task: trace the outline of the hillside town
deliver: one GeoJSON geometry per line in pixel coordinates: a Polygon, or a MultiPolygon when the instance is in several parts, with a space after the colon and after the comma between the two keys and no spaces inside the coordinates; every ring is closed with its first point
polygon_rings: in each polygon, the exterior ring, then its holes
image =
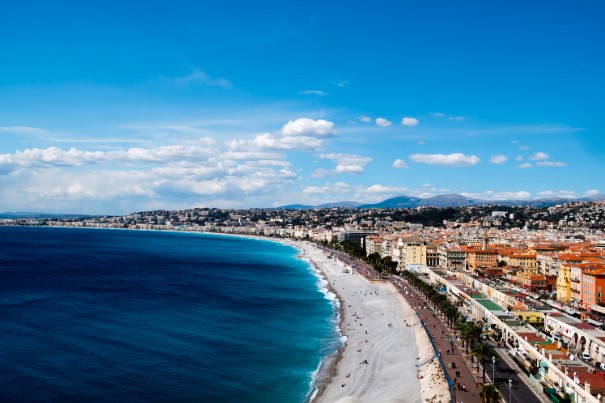
{"type": "Polygon", "coordinates": [[[389,209],[354,209],[340,208],[297,210],[273,209],[229,210],[199,208],[180,211],[152,211],[112,217],[5,218],[0,221],[1,225],[27,225],[151,230],[176,230],[291,238],[314,242],[336,252],[341,251],[371,264],[382,278],[396,278],[407,272],[415,273],[449,297],[467,317],[482,324],[484,335],[499,347],[506,348],[507,353],[528,376],[526,381],[541,386],[552,401],[600,401],[605,390],[605,203],[566,203],[545,208],[489,206],[480,207],[389,209]]]}

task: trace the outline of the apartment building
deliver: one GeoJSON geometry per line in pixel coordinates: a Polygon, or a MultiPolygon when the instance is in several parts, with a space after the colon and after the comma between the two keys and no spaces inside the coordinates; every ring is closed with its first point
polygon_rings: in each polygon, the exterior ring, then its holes
{"type": "Polygon", "coordinates": [[[449,269],[458,270],[462,270],[466,268],[466,251],[459,248],[450,248],[446,250],[446,267],[449,269]]]}
{"type": "Polygon", "coordinates": [[[408,265],[427,265],[427,243],[417,236],[408,236],[406,237],[401,237],[397,238],[396,242],[392,244],[392,251],[391,258],[399,263],[398,270],[405,270],[408,265]]]}
{"type": "Polygon", "coordinates": [[[593,306],[598,305],[604,302],[605,299],[602,294],[605,293],[605,268],[601,264],[601,268],[592,269],[588,269],[583,272],[582,279],[582,287],[581,285],[582,294],[581,307],[587,310],[591,310],[593,306]]]}

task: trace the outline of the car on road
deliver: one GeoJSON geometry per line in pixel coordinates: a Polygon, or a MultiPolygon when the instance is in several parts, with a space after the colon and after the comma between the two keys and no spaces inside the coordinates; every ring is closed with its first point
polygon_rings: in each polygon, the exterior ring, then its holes
{"type": "Polygon", "coordinates": [[[592,358],[589,353],[583,352],[581,356],[583,360],[587,361],[591,361],[592,359],[592,358]]]}

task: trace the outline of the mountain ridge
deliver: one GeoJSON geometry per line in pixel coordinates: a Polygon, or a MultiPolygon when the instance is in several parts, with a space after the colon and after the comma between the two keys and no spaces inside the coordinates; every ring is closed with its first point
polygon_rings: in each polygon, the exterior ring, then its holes
{"type": "Polygon", "coordinates": [[[427,207],[447,208],[448,207],[463,207],[493,205],[513,206],[547,207],[559,204],[571,202],[582,202],[605,201],[605,195],[598,195],[587,197],[568,198],[556,197],[526,200],[525,199],[509,200],[486,200],[468,197],[458,194],[446,194],[423,198],[404,195],[395,196],[376,203],[339,202],[316,205],[309,205],[295,204],[277,207],[280,209],[303,209],[334,208],[339,207],[364,209],[377,208],[404,208],[427,207]]]}

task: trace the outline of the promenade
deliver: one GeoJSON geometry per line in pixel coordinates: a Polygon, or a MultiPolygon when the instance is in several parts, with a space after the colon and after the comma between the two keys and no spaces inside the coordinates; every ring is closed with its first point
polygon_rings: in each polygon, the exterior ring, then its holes
{"type": "Polygon", "coordinates": [[[448,373],[451,380],[455,382],[454,402],[480,403],[480,383],[482,383],[482,374],[478,364],[473,369],[472,357],[466,354],[466,349],[462,347],[461,341],[457,341],[453,329],[448,328],[441,319],[440,315],[437,311],[430,308],[428,302],[411,286],[403,279],[395,278],[391,280],[428,329],[429,336],[433,341],[448,373]]]}

